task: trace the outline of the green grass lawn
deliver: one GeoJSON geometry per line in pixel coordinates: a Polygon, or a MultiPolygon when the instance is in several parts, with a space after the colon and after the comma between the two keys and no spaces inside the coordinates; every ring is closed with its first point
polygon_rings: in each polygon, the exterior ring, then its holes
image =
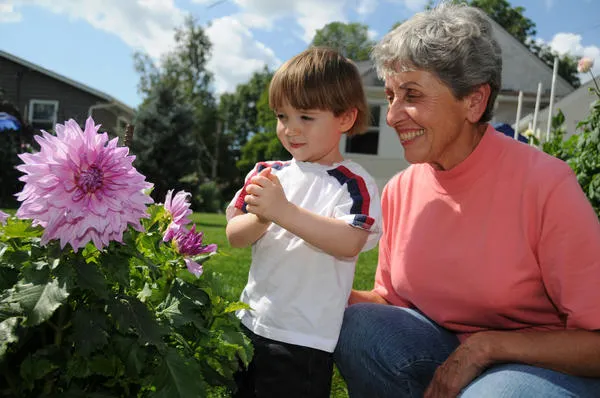
{"type": "MultiPolygon", "coordinates": [[[[197,225],[197,229],[205,233],[205,243],[216,243],[219,247],[218,254],[204,265],[205,272],[214,272],[222,282],[224,290],[221,294],[230,299],[237,300],[247,280],[248,271],[251,259],[251,248],[239,249],[230,248],[225,235],[225,216],[217,214],[194,213],[191,218],[197,225]]],[[[373,249],[360,255],[355,274],[354,285],[355,289],[369,289],[373,288],[375,268],[377,261],[377,250],[373,249]]],[[[331,397],[339,398],[348,397],[344,381],[336,371],[333,381],[331,397]]]]}

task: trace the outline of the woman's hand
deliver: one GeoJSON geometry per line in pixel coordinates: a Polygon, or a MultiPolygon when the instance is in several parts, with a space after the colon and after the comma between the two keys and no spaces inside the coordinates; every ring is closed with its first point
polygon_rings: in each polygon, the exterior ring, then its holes
{"type": "Polygon", "coordinates": [[[490,351],[492,347],[490,340],[485,332],[479,332],[464,341],[447,359],[436,371],[433,378],[424,394],[424,398],[455,398],[459,393],[491,364],[491,359],[490,351]]]}

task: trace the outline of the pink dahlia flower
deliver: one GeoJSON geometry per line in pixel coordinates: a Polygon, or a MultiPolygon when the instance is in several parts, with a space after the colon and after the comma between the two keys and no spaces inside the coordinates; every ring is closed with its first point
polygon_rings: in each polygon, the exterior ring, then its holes
{"type": "Polygon", "coordinates": [[[9,217],[10,215],[0,210],[0,224],[4,225],[9,217]]]}
{"type": "Polygon", "coordinates": [[[173,190],[169,190],[166,196],[164,206],[170,216],[171,221],[167,229],[163,238],[165,242],[171,240],[180,229],[191,222],[188,216],[192,213],[188,199],[191,195],[190,193],[183,191],[179,191],[173,198],[173,190]]]}
{"type": "Polygon", "coordinates": [[[184,256],[186,265],[189,271],[199,278],[203,271],[202,265],[197,263],[188,257],[203,254],[214,253],[217,249],[217,244],[203,245],[203,232],[196,232],[194,225],[190,231],[184,228],[180,228],[174,236],[176,248],[177,248],[178,252],[184,256]]]}
{"type": "Polygon", "coordinates": [[[117,137],[109,141],[107,133],[98,133],[99,127],[91,117],[86,120],[85,131],[72,119],[55,127],[56,137],[42,130],[42,136],[34,137],[40,146],[40,152],[18,155],[24,163],[16,168],[26,174],[19,179],[26,184],[16,198],[22,202],[16,217],[32,219],[34,225],[40,225],[45,228],[41,242],[43,244],[58,238],[62,249],[68,242],[75,252],[90,241],[100,250],[112,241],[122,242],[122,235],[129,225],[142,232],[140,219],[147,217],[146,205],[152,203],[152,199],[142,191],[152,186],[132,165],[135,156],[128,156],[128,147],[117,147],[117,137]]]}

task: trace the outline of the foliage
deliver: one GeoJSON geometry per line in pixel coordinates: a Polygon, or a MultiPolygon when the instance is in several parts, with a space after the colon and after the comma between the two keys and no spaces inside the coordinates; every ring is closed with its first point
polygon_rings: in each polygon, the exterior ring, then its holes
{"type": "Polygon", "coordinates": [[[554,68],[554,59],[558,56],[558,69],[557,73],[574,87],[579,87],[581,83],[577,71],[578,58],[568,55],[569,54],[560,55],[551,49],[549,45],[531,40],[526,42],[526,44],[533,53],[535,54],[551,68],[554,68]]]}
{"type": "Polygon", "coordinates": [[[194,129],[197,123],[194,111],[191,105],[185,102],[180,92],[163,83],[156,83],[145,102],[135,117],[135,131],[131,145],[132,150],[136,157],[136,166],[155,186],[153,194],[155,201],[165,197],[167,190],[172,189],[179,190],[184,189],[194,193],[194,179],[190,182],[184,178],[191,172],[198,169],[198,148],[194,140],[194,129]]]}
{"type": "Polygon", "coordinates": [[[223,132],[222,137],[223,144],[228,150],[231,161],[220,165],[221,172],[231,177],[221,183],[221,191],[225,198],[232,197],[243,181],[243,177],[236,165],[242,155],[242,151],[251,137],[262,134],[265,130],[265,126],[259,120],[258,104],[263,93],[268,87],[273,74],[266,66],[263,70],[254,72],[247,83],[239,84],[233,93],[225,93],[221,95],[219,105],[219,114],[222,121],[223,132]]]}
{"type": "MultiPolygon", "coordinates": [[[[175,44],[172,50],[162,57],[160,64],[156,65],[148,55],[137,53],[135,57],[135,66],[140,75],[138,89],[145,97],[136,120],[134,139],[134,147],[142,148],[147,157],[140,153],[139,168],[148,174],[150,170],[160,171],[164,177],[175,165],[176,171],[170,178],[171,184],[163,183],[163,179],[152,179],[157,186],[154,195],[159,198],[167,187],[192,186],[196,187],[209,180],[219,182],[228,182],[238,173],[232,166],[235,162],[227,146],[227,141],[220,139],[219,117],[216,101],[212,91],[213,77],[206,67],[211,51],[211,44],[204,30],[193,17],[188,16],[181,27],[175,29],[175,44]],[[169,122],[175,122],[179,127],[171,127],[169,122]],[[177,157],[177,161],[171,162],[172,157],[177,157]],[[170,154],[164,158],[159,154],[170,154]],[[142,119],[144,123],[136,123],[142,119]]],[[[198,204],[199,198],[194,198],[194,204],[198,204]]],[[[195,189],[188,188],[194,193],[195,189]]]]}
{"type": "Polygon", "coordinates": [[[369,60],[369,55],[374,43],[369,37],[368,26],[357,22],[350,23],[336,22],[331,22],[320,29],[316,31],[315,35],[311,43],[312,46],[325,46],[330,47],[338,51],[346,57],[355,61],[369,60]]]}
{"type": "Polygon", "coordinates": [[[17,202],[13,194],[21,189],[23,184],[18,181],[19,173],[14,167],[19,163],[18,154],[30,147],[32,140],[31,127],[24,122],[17,108],[11,103],[3,98],[3,92],[0,87],[0,112],[5,112],[15,117],[21,124],[21,129],[17,130],[6,130],[0,131],[2,139],[0,141],[0,205],[3,207],[15,207],[17,202]]]}
{"type": "Polygon", "coordinates": [[[260,97],[257,106],[257,112],[258,124],[263,129],[260,133],[253,135],[247,144],[242,148],[240,160],[236,163],[243,177],[250,171],[257,162],[267,160],[281,160],[290,159],[291,155],[285,149],[277,137],[276,130],[277,121],[273,112],[269,107],[268,98],[268,89],[265,89],[260,97]]]}
{"type": "Polygon", "coordinates": [[[100,251],[90,243],[79,253],[60,248],[58,242],[52,241],[45,247],[40,246],[41,228],[31,226],[31,222],[12,218],[0,229],[0,323],[0,373],[4,379],[1,395],[18,397],[49,396],[191,397],[205,396],[209,385],[228,385],[241,360],[247,364],[252,350],[239,329],[239,324],[232,312],[243,304],[228,301],[214,293],[216,280],[198,279],[186,270],[181,256],[173,245],[161,241],[169,217],[162,206],[154,205],[149,208],[151,217],[142,221],[145,233],[129,228],[124,235],[124,245],[114,242],[105,250],[100,251]]]}
{"type": "Polygon", "coordinates": [[[552,138],[542,146],[544,151],[567,162],[574,171],[584,192],[590,201],[600,219],[600,90],[596,85],[596,88],[590,88],[590,92],[599,98],[591,104],[590,113],[587,118],[579,122],[577,126],[577,133],[565,140],[563,124],[565,119],[563,114],[560,110],[552,119],[552,138]]]}
{"type": "Polygon", "coordinates": [[[220,193],[220,189],[214,181],[210,181],[200,185],[197,190],[197,197],[201,199],[197,210],[210,213],[219,213],[222,209],[222,198],[220,193]]]}
{"type": "MultiPolygon", "coordinates": [[[[514,7],[506,0],[448,0],[453,3],[465,3],[477,7],[481,9],[508,32],[527,47],[552,69],[554,62],[554,58],[558,56],[558,74],[573,86],[578,87],[580,83],[577,73],[577,59],[573,58],[568,55],[560,55],[553,51],[549,46],[531,39],[536,35],[536,23],[524,15],[525,8],[521,6],[514,7]]],[[[431,9],[434,4],[433,0],[429,0],[426,9],[431,9]]]]}

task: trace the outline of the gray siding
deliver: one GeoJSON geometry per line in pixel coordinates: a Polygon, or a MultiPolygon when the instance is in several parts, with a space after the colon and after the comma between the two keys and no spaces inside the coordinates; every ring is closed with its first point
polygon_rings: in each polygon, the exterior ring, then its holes
{"type": "MultiPolygon", "coordinates": [[[[4,94],[7,100],[13,103],[19,110],[24,120],[28,120],[29,100],[49,100],[58,101],[57,123],[62,123],[70,118],[75,119],[82,127],[88,115],[88,110],[91,105],[107,103],[106,100],[74,86],[0,56],[0,88],[4,90],[4,94]]],[[[110,111],[104,109],[94,111],[93,116],[96,123],[102,125],[101,130],[106,131],[112,136],[118,134],[117,127],[117,116],[121,114],[127,118],[132,118],[117,108],[111,108],[110,111]]]]}

